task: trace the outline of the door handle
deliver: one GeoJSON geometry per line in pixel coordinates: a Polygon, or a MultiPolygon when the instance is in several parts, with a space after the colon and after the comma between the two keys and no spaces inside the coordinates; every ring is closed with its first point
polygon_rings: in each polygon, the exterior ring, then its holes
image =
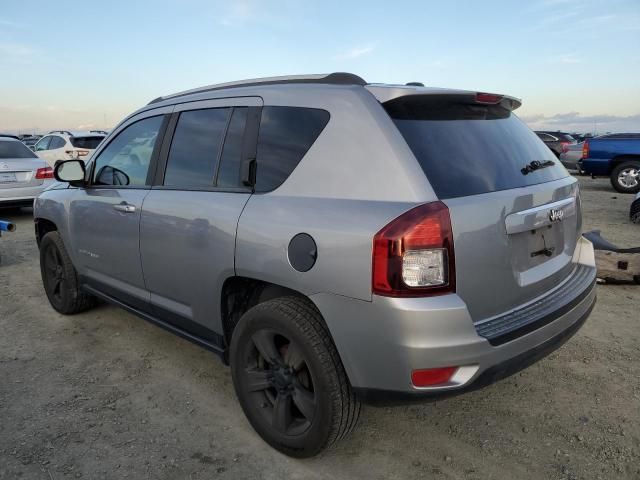
{"type": "Polygon", "coordinates": [[[136,211],[136,207],[133,205],[125,203],[127,202],[122,202],[122,203],[114,205],[113,206],[114,209],[125,213],[133,213],[136,211]]]}

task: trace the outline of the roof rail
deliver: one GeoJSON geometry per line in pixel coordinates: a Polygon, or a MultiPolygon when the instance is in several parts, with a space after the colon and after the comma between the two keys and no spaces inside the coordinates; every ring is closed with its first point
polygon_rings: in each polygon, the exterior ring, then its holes
{"type": "Polygon", "coordinates": [[[218,84],[202,87],[160,97],[149,102],[149,105],[173,98],[184,96],[191,94],[207,92],[231,88],[283,84],[302,84],[306,83],[317,84],[346,85],[356,85],[363,86],[367,84],[365,80],[354,74],[342,72],[337,72],[329,74],[286,76],[259,78],[218,84]]]}
{"type": "Polygon", "coordinates": [[[48,133],[50,134],[56,134],[54,133],[62,134],[66,134],[70,136],[74,136],[73,135],[70,131],[64,130],[53,130],[48,133]]]}
{"type": "Polygon", "coordinates": [[[103,134],[107,135],[108,133],[107,131],[103,130],[90,130],[89,133],[96,133],[103,134]]]}

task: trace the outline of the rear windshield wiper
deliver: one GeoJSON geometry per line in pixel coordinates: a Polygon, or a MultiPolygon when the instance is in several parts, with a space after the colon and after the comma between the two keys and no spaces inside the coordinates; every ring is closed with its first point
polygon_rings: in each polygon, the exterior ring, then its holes
{"type": "Polygon", "coordinates": [[[521,169],[521,174],[526,175],[536,170],[556,165],[555,162],[551,160],[541,162],[541,161],[534,160],[521,169]]]}

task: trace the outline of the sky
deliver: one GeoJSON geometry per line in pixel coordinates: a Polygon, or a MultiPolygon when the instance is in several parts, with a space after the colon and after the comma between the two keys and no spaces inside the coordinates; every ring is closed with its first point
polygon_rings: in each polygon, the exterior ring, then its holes
{"type": "Polygon", "coordinates": [[[81,129],[112,128],[126,115],[158,96],[214,83],[267,76],[345,71],[357,74],[369,82],[400,83],[419,80],[426,85],[510,94],[524,100],[517,114],[533,128],[585,132],[640,131],[640,0],[568,0],[400,1],[189,0],[23,1],[0,0],[0,132],[41,132],[53,129],[81,129]]]}

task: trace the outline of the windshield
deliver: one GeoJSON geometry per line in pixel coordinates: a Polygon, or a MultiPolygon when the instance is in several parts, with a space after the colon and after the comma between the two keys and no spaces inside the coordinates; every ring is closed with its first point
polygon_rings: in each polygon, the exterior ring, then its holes
{"type": "Polygon", "coordinates": [[[22,143],[18,141],[4,141],[0,140],[0,159],[13,159],[34,158],[38,157],[27,147],[22,143]]]}
{"type": "Polygon", "coordinates": [[[527,186],[555,180],[568,176],[567,172],[554,155],[534,133],[510,111],[497,105],[482,105],[470,103],[457,103],[450,98],[444,99],[416,96],[401,98],[387,102],[384,106],[414,154],[438,197],[443,199],[491,192],[527,186]],[[523,169],[535,161],[542,163],[552,161],[553,165],[523,174],[523,169]]]}

